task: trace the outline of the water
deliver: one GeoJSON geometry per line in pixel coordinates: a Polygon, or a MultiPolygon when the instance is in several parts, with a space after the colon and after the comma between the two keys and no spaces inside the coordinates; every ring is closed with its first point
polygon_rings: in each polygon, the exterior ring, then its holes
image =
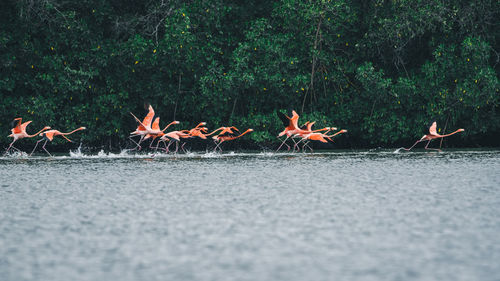
{"type": "Polygon", "coordinates": [[[25,157],[0,158],[0,280],[21,280],[500,280],[500,151],[461,151],[394,153],[389,150],[301,154],[248,153],[168,155],[101,154],[88,157],[78,152],[66,156],[29,158],[25,157]]]}

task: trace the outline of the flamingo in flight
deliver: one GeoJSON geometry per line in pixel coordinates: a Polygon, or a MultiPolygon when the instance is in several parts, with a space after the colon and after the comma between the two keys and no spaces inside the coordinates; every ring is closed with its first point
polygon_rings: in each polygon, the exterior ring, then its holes
{"type": "Polygon", "coordinates": [[[139,148],[140,151],[141,149],[140,143],[144,140],[144,139],[147,134],[152,131],[151,124],[153,120],[155,113],[153,108],[150,104],[148,108],[149,111],[145,118],[144,118],[142,122],[132,113],[130,113],[139,123],[139,125],[136,130],[130,133],[130,135],[129,139],[136,144],[136,147],[131,150],[133,150],[139,148]],[[133,138],[137,136],[140,136],[139,142],[134,141],[133,138]]]}
{"type": "Polygon", "coordinates": [[[457,133],[465,131],[464,129],[459,129],[451,133],[445,135],[441,135],[437,133],[437,123],[434,121],[430,127],[429,130],[429,134],[422,136],[420,140],[416,141],[410,148],[402,148],[407,151],[411,150],[414,146],[420,142],[424,141],[428,141],[425,147],[426,150],[434,150],[441,151],[440,149],[428,148],[428,146],[433,139],[435,139],[447,137],[457,133]]]}
{"type": "Polygon", "coordinates": [[[299,136],[302,134],[312,133],[324,131],[336,130],[336,128],[332,128],[328,127],[316,130],[312,130],[312,125],[316,122],[307,122],[299,128],[298,123],[299,115],[292,109],[292,117],[287,116],[281,112],[277,112],[278,116],[283,123],[285,127],[283,131],[279,133],[278,138],[286,134],[286,138],[282,142],[276,151],[278,151],[284,145],[288,146],[288,150],[290,150],[290,146],[286,142],[290,137],[294,143],[294,151],[297,144],[293,139],[293,137],[299,136]]]}
{"type": "Polygon", "coordinates": [[[239,138],[248,133],[253,132],[253,129],[248,129],[242,133],[240,133],[238,129],[236,127],[232,126],[233,127],[223,127],[216,129],[221,131],[219,134],[212,137],[213,138],[215,143],[216,143],[216,147],[214,149],[215,152],[218,148],[222,153],[222,149],[220,147],[220,146],[223,142],[233,140],[239,138]]]}
{"type": "Polygon", "coordinates": [[[40,133],[39,135],[43,137],[42,139],[38,140],[34,148],[30,154],[30,157],[36,149],[38,145],[41,141],[45,140],[45,141],[42,147],[51,157],[52,155],[46,150],[45,145],[46,145],[48,141],[52,141],[55,136],[61,136],[67,140],[67,141],[72,142],[69,138],[66,137],[66,136],[74,133],[81,130],[85,130],[87,128],[83,127],[80,127],[68,133],[63,133],[57,130],[50,130],[40,133]]]}
{"type": "Polygon", "coordinates": [[[15,149],[20,152],[21,152],[19,149],[12,145],[18,140],[24,138],[32,138],[36,136],[40,133],[47,130],[52,129],[48,126],[46,126],[38,132],[32,135],[29,135],[26,131],[27,126],[33,121],[29,121],[22,123],[22,118],[15,118],[13,122],[12,123],[14,127],[14,128],[11,129],[11,134],[7,137],[12,137],[13,139],[12,144],[11,142],[9,146],[6,150],[4,155],[8,153],[11,148],[15,149]]]}

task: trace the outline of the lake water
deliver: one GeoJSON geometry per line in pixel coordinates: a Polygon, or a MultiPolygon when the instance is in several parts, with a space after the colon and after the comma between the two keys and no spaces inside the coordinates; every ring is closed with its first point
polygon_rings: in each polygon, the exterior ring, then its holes
{"type": "Polygon", "coordinates": [[[0,281],[37,280],[500,280],[500,151],[461,151],[396,153],[379,150],[305,154],[267,153],[192,154],[173,156],[156,156],[101,153],[92,157],[78,153],[67,156],[26,158],[0,157],[0,281]]]}

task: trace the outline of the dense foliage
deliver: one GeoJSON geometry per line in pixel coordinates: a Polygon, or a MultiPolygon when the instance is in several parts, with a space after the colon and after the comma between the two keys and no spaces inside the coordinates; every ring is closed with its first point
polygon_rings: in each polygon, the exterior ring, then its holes
{"type": "MultiPolygon", "coordinates": [[[[283,0],[279,1],[163,0],[138,1],[126,0],[19,0],[3,0],[0,9],[0,130],[7,136],[12,118],[19,117],[34,121],[27,131],[31,132],[46,125],[65,131],[84,125],[89,129],[80,134],[82,141],[91,145],[125,146],[126,135],[136,127],[129,111],[142,115],[144,102],[152,103],[164,124],[174,119],[181,121],[180,127],[187,128],[205,120],[211,128],[226,124],[256,130],[246,138],[261,144],[274,142],[282,126],[275,111],[294,108],[307,120],[317,120],[317,126],[330,125],[348,129],[350,135],[339,138],[340,145],[361,146],[378,146],[411,143],[423,134],[430,120],[437,120],[441,132],[463,127],[467,131],[447,141],[471,145],[498,145],[500,137],[499,91],[500,45],[500,2],[496,0],[329,0],[317,1],[283,0]]],[[[6,145],[11,139],[2,136],[0,143],[6,145]]]]}

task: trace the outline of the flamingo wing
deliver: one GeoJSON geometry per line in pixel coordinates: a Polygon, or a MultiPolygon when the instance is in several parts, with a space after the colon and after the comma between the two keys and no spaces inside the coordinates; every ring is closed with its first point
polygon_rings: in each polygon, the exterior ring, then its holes
{"type": "Polygon", "coordinates": [[[22,118],[17,118],[12,122],[12,126],[15,127],[11,129],[11,132],[14,134],[18,134],[22,132],[22,118]],[[16,123],[17,120],[17,125],[16,123]]]}
{"type": "Polygon", "coordinates": [[[155,130],[160,130],[159,121],[160,123],[160,117],[157,117],[154,121],[152,125],[152,129],[155,130]]]}
{"type": "Polygon", "coordinates": [[[434,121],[430,127],[429,129],[429,133],[432,135],[438,135],[437,130],[437,123],[434,121]]]}
{"type": "Polygon", "coordinates": [[[23,123],[22,123],[20,127],[21,127],[21,130],[25,131],[27,126],[33,121],[28,121],[23,123]]]}
{"type": "Polygon", "coordinates": [[[324,137],[323,134],[317,133],[313,133],[311,134],[310,134],[307,138],[311,140],[319,141],[325,143],[327,143],[327,141],[324,137]]]}
{"type": "Polygon", "coordinates": [[[146,131],[145,125],[146,127],[146,125],[137,118],[134,114],[130,112],[130,113],[139,124],[140,124],[136,130],[137,131],[146,131]]]}
{"type": "Polygon", "coordinates": [[[315,122],[310,122],[307,127],[307,129],[308,131],[312,131],[312,126],[317,122],[313,121],[315,122]]]}
{"type": "Polygon", "coordinates": [[[152,121],[155,114],[153,107],[150,104],[149,107],[149,111],[145,118],[144,119],[142,123],[146,126],[150,126],[152,121]]]}
{"type": "Polygon", "coordinates": [[[295,129],[299,128],[298,123],[299,116],[293,109],[292,111],[292,118],[289,120],[291,121],[290,124],[295,129]]]}
{"type": "Polygon", "coordinates": [[[54,134],[57,132],[55,131],[46,131],[44,134],[45,137],[51,141],[53,140],[54,136],[54,134]]]}

